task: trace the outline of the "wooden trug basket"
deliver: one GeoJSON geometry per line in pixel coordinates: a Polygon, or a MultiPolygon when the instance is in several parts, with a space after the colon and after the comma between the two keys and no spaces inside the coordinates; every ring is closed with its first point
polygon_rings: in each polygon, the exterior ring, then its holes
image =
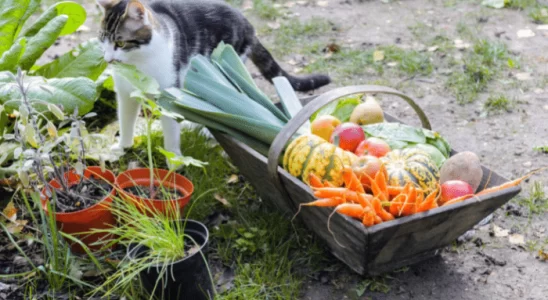
{"type": "MultiPolygon", "coordinates": [[[[310,230],[326,243],[331,252],[353,270],[361,275],[378,275],[425,260],[439,253],[442,248],[449,245],[464,233],[520,192],[522,188],[518,186],[464,201],[453,205],[441,207],[379,224],[371,227],[365,227],[359,221],[340,214],[334,214],[330,222],[330,226],[342,248],[334,239],[327,229],[327,218],[334,208],[304,207],[298,215],[310,230]]],[[[305,203],[316,200],[308,186],[281,168],[278,163],[281,155],[289,139],[312,114],[323,106],[344,96],[360,93],[396,95],[407,101],[419,116],[423,127],[430,129],[430,124],[423,111],[416,104],[412,98],[396,90],[380,86],[351,86],[332,90],[317,97],[305,105],[303,109],[289,121],[275,139],[270,149],[268,158],[241,142],[228,135],[212,130],[213,134],[243,175],[256,189],[262,199],[273,203],[282,210],[288,213],[289,218],[295,214],[300,203],[305,203]]],[[[488,179],[487,187],[497,186],[509,181],[482,165],[484,173],[480,187],[484,187],[488,179]]],[[[400,121],[385,113],[386,120],[392,122],[400,121]]],[[[458,153],[452,150],[451,156],[458,153]]]]}

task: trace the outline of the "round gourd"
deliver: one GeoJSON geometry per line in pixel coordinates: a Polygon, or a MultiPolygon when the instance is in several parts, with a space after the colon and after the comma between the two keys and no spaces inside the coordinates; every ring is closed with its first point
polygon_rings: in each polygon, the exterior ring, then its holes
{"type": "Polygon", "coordinates": [[[307,184],[309,183],[309,174],[313,173],[323,180],[327,180],[334,185],[342,187],[343,181],[342,173],[344,166],[349,166],[358,158],[355,154],[341,149],[319,137],[312,135],[303,135],[292,141],[286,149],[283,159],[283,168],[288,171],[291,175],[296,177],[307,184]]]}
{"type": "Polygon", "coordinates": [[[415,148],[406,148],[393,150],[381,159],[385,165],[388,175],[389,185],[398,186],[403,186],[408,182],[412,182],[418,187],[422,188],[425,192],[429,193],[435,189],[440,177],[438,168],[428,153],[422,150],[415,148]]]}

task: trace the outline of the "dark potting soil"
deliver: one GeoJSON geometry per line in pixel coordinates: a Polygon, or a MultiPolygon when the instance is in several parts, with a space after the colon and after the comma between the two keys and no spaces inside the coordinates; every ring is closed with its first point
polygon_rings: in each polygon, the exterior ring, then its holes
{"type": "Polygon", "coordinates": [[[176,189],[169,187],[163,187],[159,189],[155,187],[151,190],[149,187],[139,186],[133,186],[122,189],[130,194],[143,198],[151,199],[156,200],[167,200],[176,199],[186,196],[182,192],[176,189]]]}
{"type": "Polygon", "coordinates": [[[85,209],[97,203],[110,193],[113,188],[110,183],[93,176],[85,179],[79,184],[75,184],[69,187],[69,191],[57,190],[55,191],[57,196],[56,209],[59,212],[73,212],[85,209]]]}

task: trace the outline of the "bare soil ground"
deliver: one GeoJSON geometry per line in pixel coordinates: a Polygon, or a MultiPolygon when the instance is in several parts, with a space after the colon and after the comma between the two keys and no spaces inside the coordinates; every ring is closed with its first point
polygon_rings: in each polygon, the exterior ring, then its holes
{"type": "MultiPolygon", "coordinates": [[[[433,128],[441,133],[455,149],[473,151],[479,155],[483,164],[508,178],[516,178],[535,168],[548,165],[548,154],[532,149],[537,146],[548,146],[548,88],[546,84],[548,73],[548,29],[534,23],[525,11],[514,9],[492,9],[481,6],[479,1],[438,1],[430,0],[374,1],[330,0],[285,2],[276,5],[282,16],[260,18],[250,10],[246,10],[265,44],[272,49],[278,48],[276,37],[280,26],[293,19],[303,22],[316,18],[330,21],[337,30],[328,30],[314,36],[306,36],[306,31],[292,51],[274,51],[278,60],[290,72],[306,72],[308,66],[329,53],[301,50],[315,43],[324,48],[330,43],[335,43],[345,49],[368,51],[380,46],[395,45],[401,49],[415,50],[428,56],[433,63],[433,70],[428,74],[400,74],[388,71],[381,75],[369,70],[356,73],[343,73],[335,63],[326,69],[335,78],[333,83],[315,92],[316,94],[347,84],[368,84],[381,82],[401,90],[417,98],[419,104],[429,116],[433,128]],[[502,68],[472,103],[460,104],[445,83],[451,75],[462,70],[463,64],[449,62],[465,57],[472,48],[455,49],[455,40],[472,43],[473,35],[496,42],[504,43],[514,59],[519,62],[519,68],[502,68]],[[484,102],[493,94],[505,96],[515,104],[510,110],[494,114],[486,113],[484,102]],[[441,46],[434,50],[430,42],[437,34],[448,39],[450,45],[447,49],[441,46]],[[535,34],[530,37],[518,37],[518,30],[529,29],[535,34]],[[474,34],[466,34],[466,28],[471,28],[474,34]]],[[[532,199],[529,192],[535,181],[540,182],[540,191],[548,192],[548,177],[545,172],[534,176],[523,186],[523,192],[505,206],[496,211],[492,220],[468,233],[458,242],[444,250],[438,257],[385,276],[368,278],[356,275],[342,265],[314,274],[303,285],[303,299],[548,299],[548,265],[538,257],[538,250],[548,251],[548,211],[545,205],[533,213],[539,202],[526,204],[523,199],[532,199]],[[510,231],[501,233],[498,227],[510,231]]],[[[90,31],[83,31],[76,41],[64,40],[49,55],[61,53],[81,40],[94,36],[98,26],[98,12],[93,4],[87,4],[90,15],[86,24],[90,31]]],[[[419,124],[411,109],[397,99],[383,97],[381,103],[386,110],[412,125],[419,124]]],[[[259,76],[257,70],[249,63],[250,68],[265,91],[274,95],[272,86],[259,76]]],[[[249,8],[252,3],[245,1],[238,7],[249,8]]]]}

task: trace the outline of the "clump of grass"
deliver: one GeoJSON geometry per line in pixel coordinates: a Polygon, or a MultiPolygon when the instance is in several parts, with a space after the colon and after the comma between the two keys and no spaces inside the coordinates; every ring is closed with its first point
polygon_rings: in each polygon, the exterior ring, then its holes
{"type": "Polygon", "coordinates": [[[545,194],[542,183],[537,181],[535,181],[530,191],[529,197],[521,199],[519,203],[529,209],[530,214],[538,214],[543,213],[548,211],[548,198],[545,194]]]}
{"type": "Polygon", "coordinates": [[[366,279],[357,285],[355,290],[358,297],[360,297],[367,291],[376,292],[380,292],[385,294],[389,292],[391,288],[387,282],[387,279],[389,279],[392,277],[386,275],[384,276],[374,277],[366,279]]]}
{"type": "Polygon", "coordinates": [[[536,146],[538,147],[534,147],[533,150],[538,151],[542,153],[548,153],[548,146],[536,146]]]}
{"type": "Polygon", "coordinates": [[[296,50],[299,49],[306,48],[306,50],[315,52],[319,49],[315,47],[310,47],[310,39],[316,39],[333,30],[335,24],[323,18],[315,17],[303,22],[297,19],[293,19],[287,22],[282,23],[278,29],[274,30],[268,30],[268,33],[274,35],[274,41],[270,48],[276,54],[282,56],[295,53],[297,51],[303,53],[303,50],[296,50]]]}
{"type": "Polygon", "coordinates": [[[483,39],[477,41],[474,45],[472,51],[466,53],[461,62],[455,62],[461,66],[461,69],[451,75],[445,85],[455,94],[458,102],[462,104],[466,103],[470,103],[474,101],[479,93],[485,91],[490,81],[505,68],[511,67],[516,67],[515,59],[513,59],[504,44],[491,42],[483,39]]]}
{"type": "Polygon", "coordinates": [[[542,4],[537,0],[509,0],[506,4],[507,7],[520,10],[527,11],[529,16],[535,23],[544,24],[548,24],[548,6],[542,4]]]}
{"type": "Polygon", "coordinates": [[[427,75],[432,72],[433,68],[429,55],[413,50],[407,50],[392,46],[382,46],[375,49],[361,50],[344,48],[339,51],[327,56],[323,55],[307,66],[304,71],[311,73],[320,72],[327,72],[334,73],[335,77],[342,81],[355,76],[370,73],[377,75],[384,75],[388,64],[394,64],[393,67],[399,75],[427,75]],[[375,60],[375,53],[383,58],[375,60]]]}
{"type": "Polygon", "coordinates": [[[273,2],[269,0],[253,0],[253,12],[260,17],[260,18],[269,20],[273,20],[281,16],[282,16],[282,12],[279,8],[275,7],[273,2]]]}
{"type": "Polygon", "coordinates": [[[510,99],[504,95],[493,95],[488,98],[484,104],[484,109],[489,112],[492,113],[505,112],[503,111],[510,112],[515,106],[515,100],[511,99],[510,99]]]}

